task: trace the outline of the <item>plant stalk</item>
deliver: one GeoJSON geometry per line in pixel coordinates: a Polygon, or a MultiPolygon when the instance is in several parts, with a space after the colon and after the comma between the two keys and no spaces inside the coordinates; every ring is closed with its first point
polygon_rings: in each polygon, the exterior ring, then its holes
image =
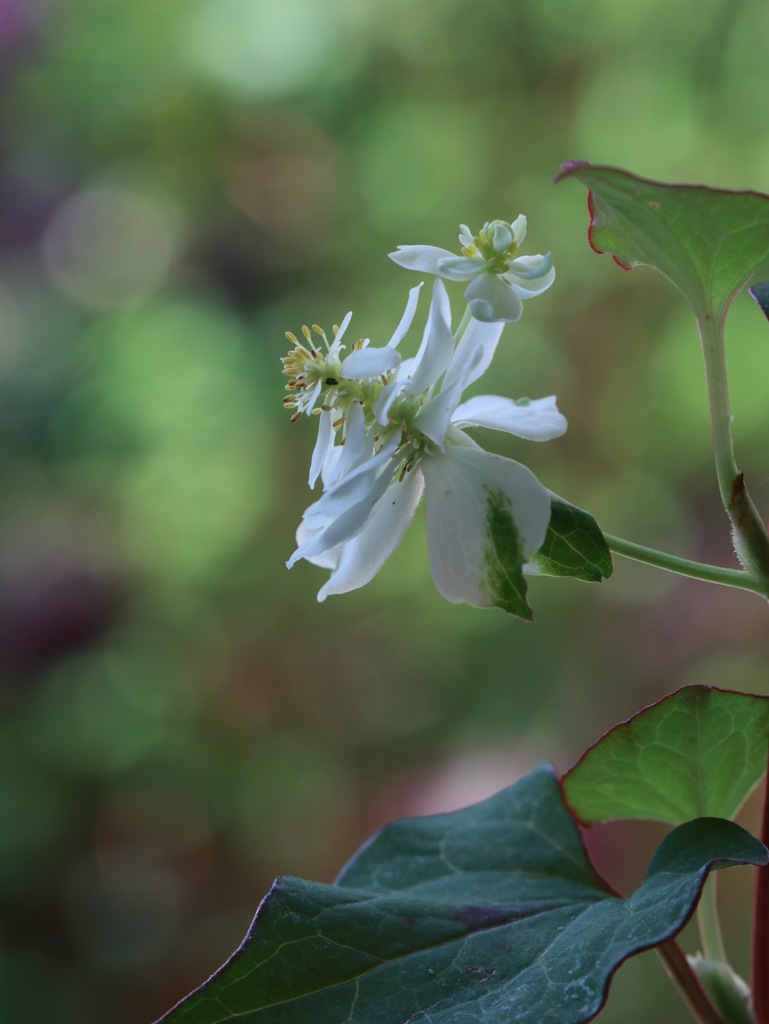
{"type": "Polygon", "coordinates": [[[472,314],[468,303],[461,319],[454,333],[455,342],[459,342],[463,336],[472,318],[472,314]]]}
{"type": "Polygon", "coordinates": [[[686,559],[650,548],[609,534],[604,533],[604,537],[609,547],[614,553],[687,577],[746,590],[765,596],[764,584],[756,579],[747,571],[724,568],[686,559]]]}
{"type": "Polygon", "coordinates": [[[707,880],[703,889],[697,909],[697,922],[703,954],[707,959],[728,964],[721,928],[717,904],[717,875],[713,873],[707,880]]]}
{"type": "Polygon", "coordinates": [[[734,546],[738,556],[747,569],[761,584],[760,592],[769,597],[769,536],[745,485],[744,476],[738,469],[734,453],[723,332],[725,314],[717,319],[711,312],[698,322],[704,360],[711,421],[712,438],[717,479],[722,502],[732,525],[734,546]]]}
{"type": "Polygon", "coordinates": [[[667,974],[676,985],[697,1024],[724,1024],[723,1020],[712,1005],[681,948],[672,940],[657,946],[657,951],[662,960],[667,974]]]}

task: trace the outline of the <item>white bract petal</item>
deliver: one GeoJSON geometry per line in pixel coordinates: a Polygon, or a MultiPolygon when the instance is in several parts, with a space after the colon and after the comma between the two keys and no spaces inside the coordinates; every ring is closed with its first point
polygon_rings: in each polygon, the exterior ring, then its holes
{"type": "Polygon", "coordinates": [[[500,255],[504,254],[514,243],[514,235],[510,225],[501,221],[494,221],[491,233],[491,243],[494,252],[500,255]]]}
{"type": "Polygon", "coordinates": [[[545,276],[552,270],[553,264],[552,252],[544,255],[522,256],[509,263],[507,272],[523,280],[537,279],[545,276]]]}
{"type": "Polygon", "coordinates": [[[360,404],[356,403],[350,409],[345,424],[345,445],[338,448],[338,456],[333,463],[329,462],[329,466],[324,477],[324,487],[327,492],[334,486],[337,480],[349,474],[353,468],[366,459],[370,453],[370,445],[366,430],[365,414],[360,404]]]}
{"type": "Polygon", "coordinates": [[[515,322],[520,319],[523,311],[521,299],[508,282],[495,274],[484,271],[473,278],[464,293],[474,318],[483,322],[501,321],[506,322],[515,322]]]}
{"type": "Polygon", "coordinates": [[[474,237],[471,231],[467,225],[462,224],[460,227],[459,241],[463,248],[469,247],[474,245],[474,237]]]}
{"type": "Polygon", "coordinates": [[[388,343],[388,347],[395,349],[407,332],[410,327],[417,308],[419,294],[423,285],[423,281],[411,289],[410,288],[408,301],[400,322],[396,328],[388,343]]]}
{"type": "Polygon", "coordinates": [[[458,379],[462,379],[464,389],[477,380],[486,372],[492,360],[504,326],[503,321],[485,322],[472,318],[456,349],[451,365],[447,371],[443,384],[444,389],[450,387],[458,379]]]}
{"type": "Polygon", "coordinates": [[[454,412],[459,402],[463,390],[462,382],[458,381],[452,388],[439,390],[431,399],[424,404],[415,417],[415,425],[418,430],[441,448],[443,448],[446,434],[454,412]]]}
{"type": "Polygon", "coordinates": [[[388,424],[390,409],[404,387],[404,383],[396,379],[382,388],[372,405],[372,411],[377,422],[384,426],[388,424]]]}
{"type": "Polygon", "coordinates": [[[481,607],[500,606],[512,612],[525,606],[525,588],[522,583],[522,564],[544,541],[550,517],[550,499],[547,491],[530,470],[516,462],[488,453],[477,447],[459,443],[423,463],[426,486],[428,551],[432,575],[439,592],[452,603],[467,603],[481,607]]]}
{"type": "Polygon", "coordinates": [[[472,398],[457,407],[452,417],[452,422],[456,427],[479,426],[506,432],[528,440],[546,441],[563,435],[567,428],[567,420],[557,409],[555,396],[534,400],[515,400],[495,395],[485,395],[472,398]]]}
{"type": "Polygon", "coordinates": [[[510,225],[513,235],[515,244],[519,247],[525,239],[527,228],[527,219],[525,215],[521,214],[510,225]]]}
{"type": "Polygon", "coordinates": [[[332,343],[330,350],[339,350],[345,347],[341,345],[341,341],[352,318],[352,311],[349,311],[345,316],[341,323],[332,343]]]}
{"type": "Polygon", "coordinates": [[[372,479],[367,480],[369,486],[365,494],[358,500],[345,506],[339,513],[329,512],[320,508],[320,501],[307,510],[304,517],[308,533],[308,539],[297,548],[286,564],[289,569],[301,558],[312,560],[349,540],[362,530],[391,481],[393,474],[385,469],[372,479]]]}
{"type": "Polygon", "coordinates": [[[355,350],[345,358],[341,365],[341,376],[347,379],[356,380],[363,380],[378,377],[396,368],[401,362],[401,355],[393,347],[365,347],[355,350]]]}
{"type": "Polygon", "coordinates": [[[363,529],[353,539],[325,554],[324,567],[333,569],[332,574],[318,594],[318,600],[323,601],[329,595],[345,593],[363,586],[375,576],[399,545],[412,520],[424,487],[424,477],[418,468],[404,477],[403,481],[392,482],[379,501],[363,529]]]}
{"type": "Polygon", "coordinates": [[[439,260],[446,258],[451,258],[453,254],[446,250],[434,246],[420,245],[400,245],[395,252],[388,254],[395,263],[407,269],[416,270],[423,273],[437,274],[439,260]]]}
{"type": "MultiPolygon", "coordinates": [[[[307,561],[322,568],[331,570],[335,570],[338,560],[338,553],[341,548],[337,547],[324,551],[319,554],[313,556],[305,557],[307,561]]],[[[296,534],[297,547],[300,548],[304,545],[315,535],[321,531],[322,527],[317,527],[311,530],[303,518],[297,529],[296,534]]]]}
{"type": "Polygon", "coordinates": [[[448,601],[498,607],[530,619],[523,570],[527,559],[542,546],[550,518],[550,495],[531,472],[515,461],[486,453],[459,428],[463,426],[489,427],[532,440],[546,440],[561,435],[567,427],[553,397],[518,402],[495,395],[481,395],[462,403],[462,392],[488,369],[505,322],[519,318],[522,306],[519,291],[543,287],[552,270],[550,255],[512,259],[526,229],[525,217],[512,222],[488,223],[474,242],[462,227],[467,252],[457,260],[435,247],[403,247],[395,257],[413,266],[433,262],[438,276],[449,276],[437,264],[448,257],[454,275],[473,267],[466,291],[473,314],[456,343],[451,330],[451,309],[443,281],[435,280],[427,321],[416,357],[402,360],[396,349],[413,320],[419,288],[412,288],[404,314],[387,346],[377,347],[358,341],[342,360],[339,329],[327,357],[318,355],[308,328],[302,329],[308,348],[290,336],[297,347],[284,362],[284,371],[294,375],[288,390],[300,392],[286,401],[293,409],[317,401],[316,389],[320,377],[322,408],[310,473],[311,484],[323,480],[323,495],[306,509],[288,567],[303,558],[331,572],[318,597],[351,591],[369,583],[400,543],[425,489],[427,493],[428,549],[435,584],[448,601]]]}
{"type": "Polygon", "coordinates": [[[328,411],[322,411],[319,417],[319,425],[318,434],[312,456],[309,477],[309,487],[313,488],[334,445],[334,433],[332,419],[332,413],[328,411]]]}
{"type": "Polygon", "coordinates": [[[512,223],[500,220],[486,223],[475,237],[466,225],[461,225],[459,238],[462,249],[460,256],[432,246],[401,246],[389,256],[399,265],[452,280],[469,282],[465,295],[474,317],[485,322],[516,322],[522,315],[521,300],[538,296],[551,286],[555,277],[551,254],[529,256],[519,255],[518,251],[526,236],[527,218],[520,214],[512,223]]]}
{"type": "Polygon", "coordinates": [[[368,456],[359,460],[346,471],[338,469],[342,462],[341,457],[337,465],[338,477],[305,514],[331,518],[341,514],[351,505],[367,499],[384,467],[392,457],[400,439],[394,436],[388,441],[387,445],[374,455],[368,456]]]}
{"type": "Polygon", "coordinates": [[[458,281],[467,280],[473,277],[484,269],[485,263],[482,257],[449,256],[438,261],[438,268],[437,273],[448,279],[458,281]]]}
{"type": "MultiPolygon", "coordinates": [[[[542,265],[537,268],[525,267],[519,270],[514,263],[500,279],[508,282],[510,286],[521,299],[534,297],[541,294],[551,286],[555,279],[555,270],[552,264],[552,255],[548,254],[544,257],[536,257],[542,260],[542,265]]],[[[523,259],[515,262],[522,263],[523,259]]]]}
{"type": "Polygon", "coordinates": [[[316,404],[322,388],[322,381],[318,379],[311,392],[308,393],[307,402],[305,410],[306,415],[310,416],[316,404]]]}
{"type": "Polygon", "coordinates": [[[436,280],[433,289],[433,299],[419,352],[418,352],[408,387],[412,394],[420,394],[433,385],[444,372],[451,361],[455,345],[450,325],[450,310],[447,293],[444,286],[440,280],[436,280]]]}

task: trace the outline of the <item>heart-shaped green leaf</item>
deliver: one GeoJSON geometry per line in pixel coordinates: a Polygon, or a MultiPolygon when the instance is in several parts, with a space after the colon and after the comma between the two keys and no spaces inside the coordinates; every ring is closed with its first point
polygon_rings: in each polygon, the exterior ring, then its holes
{"type": "Polygon", "coordinates": [[[551,517],[545,541],[540,549],[530,557],[527,571],[552,576],[567,576],[590,582],[598,582],[609,577],[613,570],[611,554],[600,528],[594,518],[581,509],[554,496],[551,502],[551,517]]]}
{"type": "Polygon", "coordinates": [[[618,169],[576,162],[566,165],[557,179],[576,178],[589,189],[590,244],[599,253],[609,252],[618,264],[627,269],[642,264],[654,267],[679,288],[689,302],[699,320],[710,317],[721,321],[730,303],[754,272],[769,260],[769,196],[753,192],[737,192],[690,185],[670,185],[647,180],[618,169]]]}
{"type": "Polygon", "coordinates": [[[563,779],[565,800],[584,824],[624,818],[644,818],[679,824],[698,816],[732,817],[766,770],[769,741],[769,698],[699,686],[684,687],[612,729],[589,749],[563,779]]]}
{"type": "Polygon", "coordinates": [[[611,975],[627,957],[672,938],[691,914],[709,869],[731,863],[765,864],[769,856],[762,844],[732,822],[702,818],[677,828],[660,845],[644,883],[627,901],[613,894],[590,867],[577,826],[563,803],[558,779],[546,765],[488,800],[455,813],[398,822],[386,828],[352,860],[335,885],[321,885],[290,878],[279,879],[262,904],[242,946],[216,975],[162,1019],[167,1024],[398,1024],[423,1019],[440,1024],[580,1024],[591,1019],[603,1005],[611,975]]]}

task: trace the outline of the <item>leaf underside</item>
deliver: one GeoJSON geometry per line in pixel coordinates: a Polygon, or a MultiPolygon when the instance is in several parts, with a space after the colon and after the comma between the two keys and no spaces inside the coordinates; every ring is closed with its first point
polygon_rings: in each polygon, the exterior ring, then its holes
{"type": "Polygon", "coordinates": [[[215,976],[161,1019],[166,1024],[216,1024],[237,1019],[242,1024],[496,1024],[582,1024],[601,1010],[612,973],[626,958],[674,936],[691,914],[709,869],[732,863],[765,864],[766,848],[737,825],[718,819],[699,819],[674,830],[658,848],[644,884],[627,900],[614,895],[590,867],[578,828],[563,802],[557,777],[545,765],[490,799],[456,813],[399,821],[385,828],[353,858],[335,885],[323,885],[292,878],[279,878],[262,904],[242,946],[215,976]]]}
{"type": "Polygon", "coordinates": [[[698,816],[733,817],[766,770],[769,741],[769,697],[745,694],[698,685],[682,688],[612,729],[586,752],[563,779],[565,799],[583,825],[627,817],[660,820],[676,825],[698,816]]]}
{"type": "Polygon", "coordinates": [[[576,162],[566,165],[556,181],[575,177],[589,189],[589,243],[598,253],[609,253],[625,270],[641,264],[655,268],[679,288],[689,302],[699,320],[711,316],[721,320],[733,298],[758,269],[769,260],[769,196],[754,192],[719,190],[704,186],[664,184],[644,179],[618,169],[576,162]]]}

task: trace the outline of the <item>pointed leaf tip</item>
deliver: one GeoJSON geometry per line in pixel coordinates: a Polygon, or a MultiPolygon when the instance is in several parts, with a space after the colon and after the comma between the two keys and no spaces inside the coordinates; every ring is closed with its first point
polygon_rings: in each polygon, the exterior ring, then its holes
{"type": "Polygon", "coordinates": [[[590,167],[589,161],[579,160],[572,160],[570,161],[566,161],[561,164],[561,169],[554,178],[554,183],[558,183],[565,177],[577,169],[590,167]]]}

